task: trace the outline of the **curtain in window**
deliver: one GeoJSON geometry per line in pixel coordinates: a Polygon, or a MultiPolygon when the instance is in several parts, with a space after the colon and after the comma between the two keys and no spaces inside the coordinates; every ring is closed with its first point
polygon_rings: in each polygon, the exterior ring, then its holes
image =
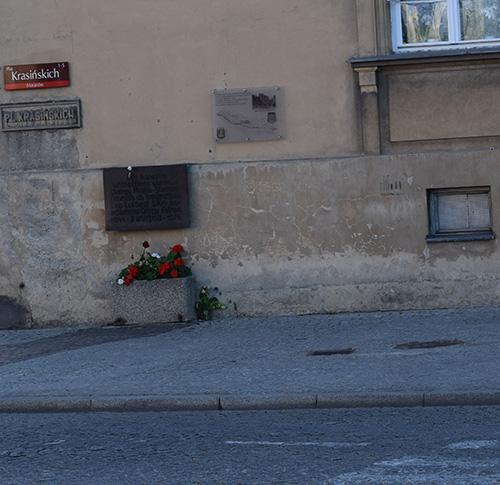
{"type": "Polygon", "coordinates": [[[460,7],[461,29],[461,40],[496,39],[500,37],[500,9],[498,0],[460,0],[460,7]]]}
{"type": "Polygon", "coordinates": [[[447,0],[443,0],[435,2],[428,2],[420,1],[401,5],[401,10],[403,30],[403,40],[405,44],[425,43],[434,42],[442,42],[448,40],[447,14],[447,0]]]}

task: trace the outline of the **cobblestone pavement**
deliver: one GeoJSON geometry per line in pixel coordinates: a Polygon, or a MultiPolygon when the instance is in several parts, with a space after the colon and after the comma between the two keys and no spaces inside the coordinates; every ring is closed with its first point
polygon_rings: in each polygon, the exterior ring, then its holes
{"type": "MultiPolygon", "coordinates": [[[[0,366],[23,361],[40,357],[102,344],[138,338],[150,337],[173,331],[181,327],[186,329],[186,325],[173,324],[171,325],[151,325],[128,327],[95,327],[67,329],[22,330],[19,336],[19,342],[0,345],[0,366]],[[55,334],[51,336],[43,336],[48,333],[55,334]],[[31,331],[31,335],[26,334],[31,331]]],[[[5,340],[15,339],[15,335],[8,335],[17,332],[12,330],[0,332],[0,341],[5,340]]]]}
{"type": "Polygon", "coordinates": [[[132,327],[91,327],[0,331],[0,402],[45,399],[139,399],[216,397],[222,399],[234,398],[233,405],[243,407],[271,398],[280,398],[279,406],[301,406],[319,402],[319,396],[347,396],[356,395],[379,396],[410,395],[412,402],[422,402],[421,396],[435,394],[494,393],[493,403],[500,402],[500,378],[498,357],[500,346],[500,309],[469,309],[226,319],[200,323],[152,325],[132,327]]]}

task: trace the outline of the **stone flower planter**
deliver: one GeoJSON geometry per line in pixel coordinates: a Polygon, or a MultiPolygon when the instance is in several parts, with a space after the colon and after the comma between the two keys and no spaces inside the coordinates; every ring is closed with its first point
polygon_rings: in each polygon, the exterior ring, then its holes
{"type": "Polygon", "coordinates": [[[169,323],[178,322],[187,322],[196,318],[195,308],[196,292],[196,284],[194,276],[189,277],[152,280],[153,281],[139,280],[133,281],[129,286],[114,284],[112,296],[113,300],[113,308],[115,321],[119,319],[127,324],[169,323]]]}

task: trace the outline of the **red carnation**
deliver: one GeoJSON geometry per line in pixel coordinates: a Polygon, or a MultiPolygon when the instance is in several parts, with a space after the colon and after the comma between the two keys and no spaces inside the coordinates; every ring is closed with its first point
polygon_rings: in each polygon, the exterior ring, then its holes
{"type": "Polygon", "coordinates": [[[131,266],[129,269],[129,273],[134,279],[139,273],[139,268],[136,266],[131,266]]]}
{"type": "Polygon", "coordinates": [[[183,247],[181,245],[178,244],[176,245],[172,248],[173,253],[174,252],[179,253],[183,251],[183,247]]]}
{"type": "Polygon", "coordinates": [[[164,264],[164,265],[167,270],[169,270],[173,269],[173,265],[172,262],[168,261],[164,264]]]}
{"type": "Polygon", "coordinates": [[[172,270],[170,274],[173,278],[179,277],[178,276],[178,272],[176,270],[172,270]]]}
{"type": "Polygon", "coordinates": [[[143,243],[143,247],[145,248],[149,248],[150,246],[149,242],[148,241],[144,241],[143,243]]]}
{"type": "Polygon", "coordinates": [[[181,258],[177,258],[174,262],[175,265],[178,266],[183,266],[184,263],[182,259],[181,258]]]}
{"type": "Polygon", "coordinates": [[[158,269],[160,275],[163,275],[165,273],[166,269],[165,265],[160,265],[158,269]]]}

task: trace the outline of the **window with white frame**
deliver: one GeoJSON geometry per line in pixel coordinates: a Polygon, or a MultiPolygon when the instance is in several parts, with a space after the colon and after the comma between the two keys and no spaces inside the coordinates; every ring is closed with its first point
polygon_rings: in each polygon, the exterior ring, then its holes
{"type": "Polygon", "coordinates": [[[417,49],[431,49],[472,46],[495,44],[500,45],[500,0],[389,0],[391,5],[392,40],[394,50],[417,49]]]}
{"type": "Polygon", "coordinates": [[[429,222],[429,233],[427,237],[427,242],[443,242],[490,239],[494,238],[492,223],[491,202],[491,187],[471,187],[464,188],[428,189],[427,195],[429,222]]]}

